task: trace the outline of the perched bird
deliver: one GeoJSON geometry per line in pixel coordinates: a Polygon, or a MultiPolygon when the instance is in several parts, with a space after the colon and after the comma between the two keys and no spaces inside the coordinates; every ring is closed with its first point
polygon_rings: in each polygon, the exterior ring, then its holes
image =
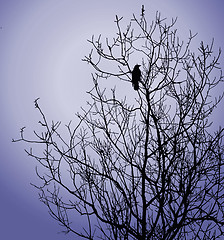
{"type": "Polygon", "coordinates": [[[138,90],[139,88],[139,83],[141,76],[141,72],[139,68],[141,65],[137,65],[139,64],[135,65],[135,66],[132,72],[132,84],[134,88],[134,90],[138,90]]]}

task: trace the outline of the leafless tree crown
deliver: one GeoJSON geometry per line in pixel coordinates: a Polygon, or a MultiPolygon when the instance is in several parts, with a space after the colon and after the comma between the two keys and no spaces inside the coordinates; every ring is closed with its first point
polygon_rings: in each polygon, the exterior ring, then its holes
{"type": "Polygon", "coordinates": [[[213,41],[209,46],[202,41],[196,52],[191,52],[191,43],[195,35],[189,33],[189,37],[185,42],[180,39],[175,28],[176,18],[169,23],[156,12],[155,20],[148,24],[143,6],[139,19],[134,15],[127,27],[123,29],[122,18],[116,17],[117,32],[114,38],[102,40],[93,36],[89,41],[93,49],[83,60],[91,65],[96,70],[92,75],[94,87],[88,92],[92,100],[77,116],[80,121],[75,127],[70,123],[66,126],[68,135],[63,137],[59,130],[60,122],[49,123],[36,99],[35,104],[42,117],[40,124],[44,131],[38,132],[34,131],[36,139],[30,140],[24,137],[24,129],[21,130],[21,138],[13,141],[24,141],[33,145],[43,146],[43,152],[38,155],[31,150],[27,150],[28,155],[36,159],[40,165],[36,171],[43,184],[37,187],[40,191],[40,199],[48,208],[52,216],[64,226],[67,231],[87,239],[222,239],[224,232],[224,189],[223,128],[212,133],[210,116],[224,95],[214,96],[214,90],[222,84],[223,78],[219,65],[220,49],[217,55],[213,55],[213,41]],[[131,73],[135,64],[141,65],[141,78],[138,91],[134,91],[131,84],[131,73]],[[72,223],[73,216],[81,215],[82,227],[72,223]],[[113,81],[115,86],[109,89],[105,86],[113,81]]]}

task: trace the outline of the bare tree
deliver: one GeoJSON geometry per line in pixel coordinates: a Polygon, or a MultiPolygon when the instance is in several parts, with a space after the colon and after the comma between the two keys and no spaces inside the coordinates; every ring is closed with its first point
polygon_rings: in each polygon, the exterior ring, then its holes
{"type": "Polygon", "coordinates": [[[66,230],[86,239],[220,239],[224,233],[224,190],[223,127],[212,133],[210,117],[224,95],[214,96],[215,91],[224,80],[219,65],[221,50],[214,56],[213,51],[213,41],[209,46],[202,42],[196,51],[191,51],[191,42],[195,36],[190,33],[186,43],[180,40],[175,27],[176,19],[172,19],[170,24],[157,13],[154,21],[149,26],[143,7],[139,19],[134,15],[127,27],[122,28],[122,18],[116,17],[117,34],[115,38],[101,41],[101,36],[88,40],[94,49],[83,60],[92,65],[96,72],[91,75],[95,86],[88,92],[92,100],[88,102],[88,107],[77,114],[80,123],[74,127],[71,122],[66,126],[68,135],[59,132],[60,122],[49,122],[35,99],[35,105],[42,117],[40,124],[43,130],[39,132],[35,131],[35,139],[29,140],[24,135],[24,127],[21,131],[21,137],[15,141],[21,141],[43,147],[43,152],[34,153],[32,149],[26,150],[29,156],[36,159],[40,166],[36,171],[43,184],[37,187],[40,191],[40,199],[48,208],[52,216],[64,226],[66,230]],[[133,91],[131,74],[134,64],[141,64],[141,77],[137,91],[133,91]],[[72,216],[78,216],[84,219],[81,226],[72,225],[72,216]],[[112,88],[105,87],[108,83],[117,86],[112,88]],[[124,87],[129,90],[125,92],[124,87]]]}

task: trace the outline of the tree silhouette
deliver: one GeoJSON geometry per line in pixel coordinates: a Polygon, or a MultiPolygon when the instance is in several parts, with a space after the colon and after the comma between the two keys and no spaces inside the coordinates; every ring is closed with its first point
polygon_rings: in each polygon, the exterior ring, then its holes
{"type": "Polygon", "coordinates": [[[91,65],[96,70],[92,75],[94,86],[88,93],[91,98],[87,107],[77,114],[79,122],[75,127],[71,121],[66,127],[68,135],[59,131],[60,122],[49,122],[36,99],[35,105],[42,117],[40,124],[42,131],[34,131],[36,137],[31,140],[24,137],[24,128],[21,129],[21,137],[15,141],[23,141],[29,144],[42,147],[44,152],[26,150],[29,156],[36,159],[40,165],[36,172],[43,184],[36,186],[40,191],[40,199],[48,208],[51,215],[64,226],[66,231],[87,239],[221,239],[224,233],[224,190],[223,127],[213,132],[210,117],[224,95],[217,96],[216,90],[224,80],[219,65],[221,50],[214,56],[213,51],[213,42],[209,45],[201,42],[197,51],[191,51],[191,42],[195,36],[190,32],[186,42],[181,41],[175,28],[176,19],[172,19],[170,24],[157,12],[154,20],[148,25],[143,7],[139,19],[134,15],[127,27],[123,29],[121,25],[122,19],[116,16],[117,35],[111,40],[92,37],[89,41],[93,49],[83,60],[91,65]],[[138,92],[132,89],[132,70],[137,61],[141,66],[141,77],[138,92]],[[83,226],[72,225],[72,218],[78,215],[83,226]],[[110,84],[115,87],[104,87],[110,84]]]}

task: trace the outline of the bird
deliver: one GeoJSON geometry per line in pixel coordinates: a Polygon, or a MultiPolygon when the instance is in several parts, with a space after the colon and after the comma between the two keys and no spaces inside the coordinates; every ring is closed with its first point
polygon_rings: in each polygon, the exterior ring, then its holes
{"type": "Polygon", "coordinates": [[[134,67],[133,71],[132,72],[132,84],[134,88],[135,91],[136,89],[136,92],[139,88],[139,83],[141,76],[141,72],[139,68],[141,65],[136,64],[134,67]]]}

